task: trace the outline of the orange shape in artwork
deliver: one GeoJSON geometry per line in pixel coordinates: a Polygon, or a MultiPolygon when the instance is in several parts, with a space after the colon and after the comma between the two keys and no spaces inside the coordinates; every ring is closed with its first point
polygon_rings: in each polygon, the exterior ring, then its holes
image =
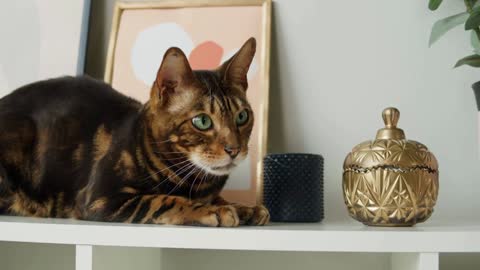
{"type": "Polygon", "coordinates": [[[192,69],[197,70],[208,70],[217,68],[220,65],[223,53],[223,48],[215,42],[211,41],[207,41],[200,44],[193,49],[190,54],[189,58],[189,62],[192,69]]]}

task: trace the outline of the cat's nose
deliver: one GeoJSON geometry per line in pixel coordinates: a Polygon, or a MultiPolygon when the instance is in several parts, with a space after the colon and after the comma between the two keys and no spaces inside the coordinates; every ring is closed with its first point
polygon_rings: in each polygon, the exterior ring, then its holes
{"type": "Polygon", "coordinates": [[[240,148],[237,146],[228,146],[228,145],[224,147],[225,152],[233,159],[237,157],[240,151],[240,148]]]}

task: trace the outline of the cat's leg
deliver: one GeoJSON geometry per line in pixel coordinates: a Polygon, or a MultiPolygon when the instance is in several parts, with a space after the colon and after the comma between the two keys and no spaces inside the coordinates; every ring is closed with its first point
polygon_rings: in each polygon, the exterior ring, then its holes
{"type": "Polygon", "coordinates": [[[9,214],[9,209],[12,203],[12,194],[10,185],[5,168],[3,167],[1,163],[0,164],[0,215],[9,214]]]}
{"type": "Polygon", "coordinates": [[[239,225],[239,219],[236,208],[230,205],[213,205],[193,202],[183,197],[163,195],[133,195],[129,197],[121,199],[121,203],[114,198],[111,204],[107,198],[102,198],[92,201],[87,207],[87,215],[86,219],[90,219],[106,221],[132,223],[157,224],[186,225],[220,226],[225,227],[233,227],[239,225]]]}
{"type": "Polygon", "coordinates": [[[240,220],[240,225],[257,225],[262,226],[268,224],[270,220],[270,215],[268,210],[265,206],[261,205],[253,206],[254,207],[247,206],[240,204],[235,203],[231,203],[219,196],[211,204],[218,205],[229,205],[234,206],[236,210],[240,220]]]}

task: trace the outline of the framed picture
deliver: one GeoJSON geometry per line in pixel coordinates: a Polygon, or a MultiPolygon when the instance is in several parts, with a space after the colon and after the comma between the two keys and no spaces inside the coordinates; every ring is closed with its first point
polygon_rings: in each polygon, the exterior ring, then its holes
{"type": "Polygon", "coordinates": [[[90,6],[90,0],[73,0],[69,1],[59,0],[42,1],[38,0],[24,0],[20,1],[3,1],[0,10],[0,31],[1,35],[0,50],[0,97],[23,85],[39,80],[66,75],[79,75],[84,73],[84,66],[90,6]]]}
{"type": "Polygon", "coordinates": [[[257,40],[257,51],[248,74],[249,87],[246,93],[255,115],[255,123],[250,141],[248,158],[232,172],[223,193],[227,200],[249,204],[261,202],[263,192],[262,161],[266,151],[269,83],[270,30],[271,22],[271,0],[226,0],[168,1],[145,3],[121,2],[117,3],[114,14],[104,81],[112,84],[114,88],[142,102],[148,101],[151,86],[164,54],[168,48],[175,46],[183,50],[188,58],[192,69],[214,69],[234,54],[248,38],[253,37],[257,40]]]}

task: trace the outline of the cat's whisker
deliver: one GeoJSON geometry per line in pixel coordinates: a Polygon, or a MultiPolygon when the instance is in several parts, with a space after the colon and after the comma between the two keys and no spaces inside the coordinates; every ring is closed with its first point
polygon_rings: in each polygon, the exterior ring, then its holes
{"type": "Polygon", "coordinates": [[[199,190],[201,185],[202,185],[202,183],[206,173],[202,170],[203,175],[201,177],[198,185],[197,186],[196,191],[195,189],[195,193],[198,193],[199,190]]]}
{"type": "Polygon", "coordinates": [[[149,141],[150,144],[160,144],[164,143],[171,142],[171,139],[167,140],[158,142],[155,141],[151,142],[153,141],[149,141]]]}
{"type": "Polygon", "coordinates": [[[152,174],[150,174],[146,177],[142,179],[138,180],[141,181],[142,181],[142,182],[148,179],[154,177],[152,176],[157,175],[162,172],[168,169],[172,169],[171,168],[185,163],[186,162],[190,161],[187,158],[187,160],[179,162],[167,167],[160,170],[152,174]]]}
{"type": "Polygon", "coordinates": [[[200,153],[201,155],[208,156],[218,156],[220,155],[214,154],[200,153]]]}
{"type": "MultiPolygon", "coordinates": [[[[183,185],[184,182],[188,181],[189,177],[193,174],[199,170],[198,168],[194,167],[193,170],[191,170],[184,178],[183,177],[181,182],[180,182],[179,186],[183,185]]],[[[191,169],[190,167],[189,169],[191,169]]]]}
{"type": "Polygon", "coordinates": [[[203,174],[204,173],[202,177],[198,186],[197,187],[196,192],[197,194],[200,188],[203,183],[203,182],[207,176],[207,175],[206,171],[202,170],[203,174]]]}
{"type": "Polygon", "coordinates": [[[186,154],[183,152],[172,152],[158,151],[152,151],[159,154],[186,154]]]}
{"type": "Polygon", "coordinates": [[[190,163],[187,164],[178,169],[171,175],[165,179],[163,180],[153,187],[153,189],[155,189],[160,186],[160,185],[164,183],[172,178],[172,176],[176,176],[184,171],[181,172],[181,170],[189,166],[194,166],[194,164],[190,163]]]}
{"type": "Polygon", "coordinates": [[[198,177],[203,170],[200,169],[200,170],[196,175],[191,185],[190,191],[189,192],[189,197],[191,201],[192,198],[192,191],[198,177]]]}
{"type": "Polygon", "coordinates": [[[223,156],[222,154],[212,153],[198,153],[198,154],[206,156],[212,156],[219,157],[223,156]]]}
{"type": "Polygon", "coordinates": [[[183,159],[187,160],[189,158],[185,157],[178,157],[178,158],[164,159],[160,159],[163,161],[169,161],[183,159]]]}
{"type": "Polygon", "coordinates": [[[209,159],[217,159],[220,157],[216,156],[202,156],[202,158],[209,159]]]}
{"type": "MultiPolygon", "coordinates": [[[[176,189],[182,185],[195,170],[196,169],[194,169],[181,179],[182,180],[178,182],[175,186],[167,195],[171,195],[176,189]]],[[[196,165],[192,164],[190,164],[192,165],[181,172],[179,173],[183,173],[185,171],[190,169],[196,165]]]]}

